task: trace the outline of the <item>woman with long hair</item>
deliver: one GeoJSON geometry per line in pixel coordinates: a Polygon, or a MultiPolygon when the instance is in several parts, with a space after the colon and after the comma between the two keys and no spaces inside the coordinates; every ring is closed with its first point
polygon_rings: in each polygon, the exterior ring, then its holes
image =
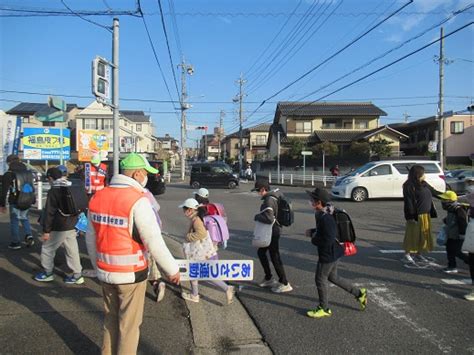
{"type": "Polygon", "coordinates": [[[432,227],[431,218],[436,218],[436,211],[432,200],[433,194],[438,195],[441,193],[432,188],[425,180],[425,173],[424,168],[420,165],[413,165],[409,171],[407,181],[403,184],[404,212],[406,223],[405,235],[403,245],[406,254],[402,260],[408,264],[416,266],[417,262],[427,263],[429,260],[420,254],[432,251],[434,246],[432,234],[432,227]]]}

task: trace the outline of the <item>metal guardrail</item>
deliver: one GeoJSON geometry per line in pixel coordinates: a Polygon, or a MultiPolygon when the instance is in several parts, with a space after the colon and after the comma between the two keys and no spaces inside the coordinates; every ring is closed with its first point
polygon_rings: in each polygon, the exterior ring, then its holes
{"type": "Polygon", "coordinates": [[[333,176],[323,175],[319,175],[314,173],[308,174],[301,174],[293,172],[289,172],[281,171],[279,177],[277,173],[268,172],[268,179],[270,183],[274,182],[275,183],[291,185],[298,184],[309,185],[314,186],[316,182],[322,182],[325,187],[327,186],[327,183],[333,183],[337,178],[333,176]]]}

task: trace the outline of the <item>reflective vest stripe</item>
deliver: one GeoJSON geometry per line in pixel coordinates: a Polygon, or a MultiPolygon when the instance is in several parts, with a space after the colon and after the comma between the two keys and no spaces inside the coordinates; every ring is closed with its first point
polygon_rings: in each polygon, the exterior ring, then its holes
{"type": "Polygon", "coordinates": [[[140,249],[136,254],[132,255],[112,255],[104,253],[97,253],[97,260],[110,265],[121,266],[136,266],[141,267],[145,265],[145,257],[143,252],[140,249]]]}

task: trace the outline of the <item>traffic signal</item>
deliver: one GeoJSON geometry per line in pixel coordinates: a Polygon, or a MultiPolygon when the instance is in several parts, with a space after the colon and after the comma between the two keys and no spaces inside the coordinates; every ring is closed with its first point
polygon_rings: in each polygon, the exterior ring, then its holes
{"type": "Polygon", "coordinates": [[[199,126],[195,128],[198,130],[206,130],[209,128],[206,126],[199,126]]]}
{"type": "Polygon", "coordinates": [[[110,67],[108,61],[98,56],[92,61],[92,92],[96,97],[104,99],[110,99],[110,89],[109,91],[110,83],[110,67]]]}

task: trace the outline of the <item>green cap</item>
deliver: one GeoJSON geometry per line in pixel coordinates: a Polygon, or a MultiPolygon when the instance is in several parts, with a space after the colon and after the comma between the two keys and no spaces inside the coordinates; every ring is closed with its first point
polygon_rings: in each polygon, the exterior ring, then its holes
{"type": "Polygon", "coordinates": [[[146,158],[145,158],[141,155],[136,153],[132,153],[128,155],[120,162],[120,167],[125,170],[129,170],[144,169],[148,172],[154,174],[158,173],[158,170],[152,167],[149,163],[146,158]]]}

